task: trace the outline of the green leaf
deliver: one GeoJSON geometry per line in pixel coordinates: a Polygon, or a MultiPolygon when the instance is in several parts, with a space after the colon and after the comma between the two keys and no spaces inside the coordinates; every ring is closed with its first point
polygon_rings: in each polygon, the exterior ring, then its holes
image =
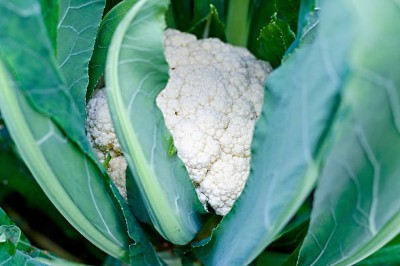
{"type": "Polygon", "coordinates": [[[46,29],[41,19],[40,6],[37,0],[21,0],[12,2],[0,1],[0,32],[0,50],[2,61],[0,67],[0,109],[9,131],[20,155],[44,191],[58,209],[75,228],[93,243],[106,252],[120,258],[125,258],[127,245],[130,241],[126,233],[126,225],[110,196],[104,183],[105,171],[98,162],[93,160],[94,155],[86,138],[77,110],[73,102],[60,78],[46,33],[46,29]]]}
{"type": "MultiPolygon", "coordinates": [[[[243,193],[236,202],[231,211],[214,231],[210,243],[200,243],[195,251],[202,261],[206,264],[230,265],[236,262],[243,264],[249,263],[267,246],[273,241],[296,212],[312,189],[317,178],[320,159],[325,149],[321,144],[325,138],[326,132],[330,129],[331,120],[336,112],[340,87],[332,79],[331,66],[326,64],[323,60],[325,53],[320,43],[306,43],[298,49],[276,70],[269,77],[266,82],[266,90],[262,113],[256,124],[252,146],[252,156],[251,171],[243,193]]],[[[348,47],[348,42],[342,41],[342,47],[348,47]]]]}
{"type": "Polygon", "coordinates": [[[114,35],[108,54],[106,74],[107,94],[114,125],[130,169],[141,192],[142,197],[151,219],[155,227],[163,237],[176,244],[185,244],[192,240],[201,227],[200,213],[204,212],[204,208],[199,201],[186,169],[176,154],[171,156],[169,152],[169,145],[171,136],[166,127],[162,114],[156,105],[155,100],[158,94],[166,85],[168,78],[168,66],[163,55],[162,32],[165,26],[164,19],[164,14],[168,6],[168,1],[142,0],[136,3],[121,22],[114,35]]]}
{"type": "Polygon", "coordinates": [[[189,32],[197,36],[199,39],[204,38],[218,38],[223,41],[227,40],[225,34],[224,30],[224,26],[222,22],[219,17],[217,9],[212,5],[210,5],[210,10],[207,16],[206,16],[202,19],[196,24],[187,32],[189,32]]]}
{"type": "MultiPolygon", "coordinates": [[[[248,49],[258,57],[268,59],[263,53],[260,47],[264,47],[270,49],[267,45],[272,45],[277,49],[284,42],[286,42],[285,48],[291,44],[287,42],[286,43],[288,35],[294,35],[289,32],[296,32],[299,13],[300,2],[304,3],[307,1],[293,0],[271,0],[267,1],[261,0],[253,0],[251,7],[250,22],[251,20],[248,44],[248,49]],[[282,40],[268,36],[269,34],[273,34],[275,36],[279,35],[286,39],[282,40]],[[267,40],[268,44],[262,43],[267,40]],[[274,44],[276,40],[279,44],[274,44]]],[[[280,56],[279,60],[274,59],[279,62],[283,55],[281,51],[277,56],[280,56]]],[[[289,38],[293,41],[293,37],[289,38]]]]}
{"type": "Polygon", "coordinates": [[[168,27],[172,27],[184,32],[188,31],[203,20],[209,15],[210,11],[210,5],[214,6],[219,15],[222,22],[225,21],[227,1],[225,0],[171,0],[170,8],[167,14],[167,21],[173,21],[172,25],[168,24],[168,27]]]}
{"type": "Polygon", "coordinates": [[[400,244],[396,244],[396,245],[385,246],[366,259],[355,265],[360,266],[375,266],[379,265],[390,266],[398,266],[400,263],[400,244]]]}
{"type": "Polygon", "coordinates": [[[295,35],[286,20],[282,20],[278,18],[276,13],[270,21],[266,26],[262,28],[260,35],[258,39],[258,47],[257,49],[259,58],[268,61],[271,65],[274,68],[280,65],[283,56],[289,47],[295,39],[295,35]]]}
{"type": "Polygon", "coordinates": [[[137,0],[127,0],[122,2],[117,5],[106,15],[102,21],[98,31],[97,37],[94,50],[89,66],[89,82],[87,94],[87,98],[89,99],[97,84],[105,72],[105,68],[108,48],[111,42],[112,35],[122,19],[137,0]]]}
{"type": "Polygon", "coordinates": [[[399,173],[400,143],[399,111],[400,93],[400,73],[398,48],[400,44],[399,1],[370,2],[367,6],[362,0],[347,1],[341,0],[336,2],[323,1],[321,5],[320,28],[317,39],[325,51],[322,58],[331,71],[332,77],[342,89],[340,108],[329,139],[332,149],[325,160],[325,165],[316,192],[309,230],[300,252],[298,265],[352,265],[376,251],[400,232],[400,202],[397,189],[400,185],[399,173]],[[351,45],[343,46],[343,42],[351,45]]]}
{"type": "Polygon", "coordinates": [[[56,52],[57,50],[57,31],[59,12],[59,0],[40,0],[42,11],[42,13],[51,43],[54,51],[56,52]]]}
{"type": "Polygon", "coordinates": [[[53,203],[70,223],[81,233],[94,244],[105,251],[117,257],[124,258],[128,241],[125,232],[125,225],[118,215],[114,205],[106,191],[99,168],[70,141],[50,119],[34,110],[12,80],[2,64],[0,68],[0,107],[11,135],[23,159],[41,187],[53,203]]]}
{"type": "Polygon", "coordinates": [[[46,252],[44,252],[30,245],[30,242],[26,238],[18,227],[10,220],[5,212],[0,207],[0,259],[1,265],[8,265],[12,266],[17,265],[21,265],[44,266],[48,264],[50,265],[69,266],[77,266],[82,264],[71,263],[57,257],[46,252]]]}
{"type": "MultiPolygon", "coordinates": [[[[106,0],[106,4],[104,10],[103,15],[107,15],[110,10],[111,10],[117,5],[121,2],[123,1],[121,0],[106,0]]],[[[123,0],[125,1],[127,0],[123,0]]]]}
{"type": "Polygon", "coordinates": [[[320,8],[318,5],[317,0],[302,0],[300,6],[299,14],[298,16],[297,37],[290,47],[286,52],[285,58],[292,53],[295,49],[299,47],[300,43],[303,44],[307,44],[311,43],[315,40],[318,30],[319,20],[319,16],[318,16],[320,8]]]}
{"type": "Polygon", "coordinates": [[[144,265],[153,266],[160,265],[160,266],[164,265],[163,263],[157,254],[153,246],[149,240],[139,224],[133,215],[128,205],[119,193],[117,188],[112,184],[112,190],[116,197],[118,202],[121,207],[127,226],[129,236],[136,241],[129,245],[129,256],[131,265],[144,265]]]}
{"type": "Polygon", "coordinates": [[[62,0],[60,3],[60,15],[58,24],[57,47],[57,61],[59,68],[63,74],[68,88],[78,108],[83,121],[86,115],[86,88],[88,84],[88,64],[93,52],[96,34],[101,21],[102,14],[105,4],[105,0],[62,0]]]}
{"type": "Polygon", "coordinates": [[[268,251],[260,254],[254,264],[254,266],[268,266],[266,265],[277,266],[282,265],[287,259],[289,255],[284,253],[272,252],[268,251]]]}

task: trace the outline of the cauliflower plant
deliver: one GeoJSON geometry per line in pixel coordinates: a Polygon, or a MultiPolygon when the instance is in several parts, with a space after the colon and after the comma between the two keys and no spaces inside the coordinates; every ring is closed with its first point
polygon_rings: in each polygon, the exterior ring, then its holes
{"type": "MultiPolygon", "coordinates": [[[[165,89],[158,95],[156,102],[163,114],[167,127],[171,133],[179,156],[187,168],[190,177],[195,186],[199,198],[205,207],[209,204],[219,215],[226,215],[242,191],[249,174],[252,138],[255,122],[260,114],[264,93],[263,83],[271,69],[269,63],[258,60],[246,49],[232,46],[214,38],[199,40],[193,35],[169,29],[164,34],[165,57],[169,65],[169,80],[165,89]]],[[[102,163],[110,156],[107,169],[123,196],[126,197],[125,178],[126,163],[112,125],[104,89],[99,89],[88,103],[87,132],[89,139],[102,163]]]]}

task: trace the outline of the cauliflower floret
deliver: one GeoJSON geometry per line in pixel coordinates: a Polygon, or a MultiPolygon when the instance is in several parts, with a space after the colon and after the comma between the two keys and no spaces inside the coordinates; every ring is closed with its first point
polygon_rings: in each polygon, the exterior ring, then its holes
{"type": "Polygon", "coordinates": [[[178,155],[185,165],[192,181],[195,185],[198,197],[206,208],[207,203],[220,215],[225,215],[242,192],[249,173],[250,166],[251,144],[255,122],[260,114],[263,101],[264,92],[263,83],[268,74],[272,69],[268,63],[258,60],[249,52],[245,49],[232,46],[215,39],[209,39],[197,40],[195,36],[174,30],[166,30],[164,36],[165,56],[170,68],[169,73],[170,77],[166,87],[157,97],[157,104],[163,114],[166,124],[174,140],[178,155]]]}
{"type": "Polygon", "coordinates": [[[95,91],[87,105],[87,118],[86,126],[87,136],[101,163],[106,162],[108,155],[110,158],[107,167],[107,171],[121,194],[126,200],[127,196],[125,182],[125,175],[127,164],[125,160],[119,143],[113,127],[111,117],[108,106],[104,87],[95,91]]]}

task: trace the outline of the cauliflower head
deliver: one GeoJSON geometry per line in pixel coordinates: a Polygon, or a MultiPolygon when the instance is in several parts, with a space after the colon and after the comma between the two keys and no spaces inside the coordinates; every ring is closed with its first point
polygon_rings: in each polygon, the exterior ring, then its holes
{"type": "Polygon", "coordinates": [[[101,163],[106,164],[107,171],[122,196],[127,200],[127,195],[125,181],[125,173],[127,168],[127,164],[125,160],[113,126],[107,102],[105,90],[106,89],[102,88],[95,91],[87,105],[87,113],[86,128],[87,136],[101,163]]]}
{"type": "MultiPolygon", "coordinates": [[[[196,188],[197,195],[206,209],[209,204],[220,215],[227,214],[242,191],[249,174],[250,167],[251,145],[255,121],[260,115],[264,94],[263,82],[272,69],[268,62],[257,60],[247,49],[232,46],[214,38],[199,40],[193,35],[169,29],[164,32],[164,42],[165,56],[169,66],[169,79],[165,89],[157,97],[156,102],[164,117],[167,127],[171,133],[178,154],[188,171],[190,177],[196,188]]],[[[113,127],[108,107],[104,88],[96,91],[87,104],[87,135],[102,164],[109,158],[107,170],[122,195],[126,198],[125,175],[127,165],[113,127]]]]}
{"type": "Polygon", "coordinates": [[[209,204],[219,215],[227,214],[241,193],[249,174],[252,138],[255,122],[260,115],[264,94],[263,82],[272,69],[268,62],[257,60],[247,49],[232,46],[214,38],[198,40],[194,35],[168,29],[164,34],[165,57],[169,65],[169,79],[165,89],[158,96],[156,102],[163,114],[167,127],[171,133],[178,155],[185,165],[192,181],[195,185],[198,196],[205,207],[209,204]]]}

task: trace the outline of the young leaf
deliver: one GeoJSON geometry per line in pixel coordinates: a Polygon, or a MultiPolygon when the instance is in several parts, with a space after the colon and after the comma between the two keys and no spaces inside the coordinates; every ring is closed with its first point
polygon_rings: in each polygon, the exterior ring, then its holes
{"type": "Polygon", "coordinates": [[[269,62],[274,68],[280,65],[283,56],[289,47],[295,39],[295,35],[286,20],[280,20],[275,13],[270,22],[266,26],[262,28],[260,35],[258,38],[258,46],[257,50],[260,58],[269,62]]]}
{"type": "Polygon", "coordinates": [[[58,66],[64,76],[68,88],[78,108],[80,114],[85,120],[86,112],[86,88],[88,84],[88,64],[93,51],[97,30],[100,24],[103,11],[105,4],[105,0],[62,0],[60,3],[60,15],[58,24],[57,45],[57,60],[58,66]]]}
{"type": "Polygon", "coordinates": [[[119,25],[113,37],[107,58],[106,81],[107,95],[114,124],[130,169],[138,186],[152,222],[161,235],[172,242],[178,244],[185,244],[192,240],[201,227],[200,213],[205,211],[198,199],[185,167],[176,154],[170,155],[169,146],[171,136],[166,127],[162,114],[156,105],[155,100],[158,94],[165,86],[168,79],[168,66],[164,58],[162,41],[165,24],[163,15],[168,7],[168,1],[140,0],[131,9],[119,25]]]}
{"type": "Polygon", "coordinates": [[[279,65],[282,57],[289,46],[294,39],[294,34],[297,30],[298,16],[299,14],[300,0],[271,0],[267,1],[259,0],[253,0],[252,2],[250,15],[251,19],[248,47],[257,57],[267,60],[275,67],[279,65]]]}
{"type": "Polygon", "coordinates": [[[193,26],[188,32],[189,32],[196,35],[199,39],[204,38],[218,38],[223,41],[227,40],[225,34],[224,30],[224,26],[222,22],[219,17],[217,9],[212,5],[210,5],[210,10],[207,16],[206,16],[193,26]]]}
{"type": "Polygon", "coordinates": [[[334,127],[329,139],[333,148],[327,157],[316,192],[309,230],[300,251],[298,265],[353,265],[377,250],[400,232],[400,201],[398,195],[400,165],[398,161],[400,157],[400,127],[399,112],[400,94],[399,57],[400,38],[398,34],[400,30],[398,1],[372,2],[367,5],[362,0],[347,1],[341,0],[334,3],[330,1],[322,1],[320,30],[317,37],[325,51],[323,59],[330,68],[332,75],[343,91],[339,112],[335,120],[334,127]],[[338,75],[338,69],[346,69],[346,76],[338,75]],[[350,47],[342,46],[342,42],[350,42],[350,47]],[[338,58],[346,58],[341,64],[337,64],[338,58]]]}

